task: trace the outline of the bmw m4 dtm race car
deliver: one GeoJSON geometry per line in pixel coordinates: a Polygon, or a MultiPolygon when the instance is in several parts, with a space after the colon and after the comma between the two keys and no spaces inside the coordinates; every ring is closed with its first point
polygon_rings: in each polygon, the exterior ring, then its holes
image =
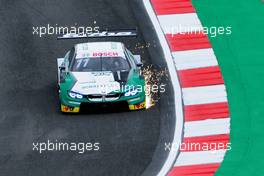
{"type": "Polygon", "coordinates": [[[145,100],[145,81],[143,75],[141,75],[141,69],[142,63],[139,55],[133,55],[121,42],[89,42],[77,44],[69,51],[68,51],[64,58],[57,58],[58,74],[58,82],[60,105],[61,112],[72,113],[78,113],[83,105],[87,105],[91,104],[96,105],[103,104],[126,103],[129,110],[134,110],[143,109],[146,107],[145,100]]]}

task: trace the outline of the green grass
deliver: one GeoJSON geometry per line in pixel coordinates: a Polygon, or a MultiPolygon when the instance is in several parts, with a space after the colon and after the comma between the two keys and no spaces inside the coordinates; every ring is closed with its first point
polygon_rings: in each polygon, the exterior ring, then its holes
{"type": "Polygon", "coordinates": [[[232,34],[219,36],[214,38],[210,37],[210,39],[219,62],[224,78],[227,87],[228,97],[231,115],[231,136],[232,150],[228,152],[223,163],[217,173],[216,176],[263,176],[264,174],[264,4],[259,0],[197,0],[193,0],[196,9],[203,26],[232,26],[232,34]]]}

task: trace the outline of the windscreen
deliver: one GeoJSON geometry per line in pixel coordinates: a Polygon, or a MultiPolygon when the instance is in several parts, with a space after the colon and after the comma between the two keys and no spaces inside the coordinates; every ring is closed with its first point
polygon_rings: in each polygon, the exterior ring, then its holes
{"type": "Polygon", "coordinates": [[[76,72],[84,72],[103,71],[110,71],[114,72],[119,71],[126,71],[130,70],[130,66],[128,62],[125,58],[119,57],[91,57],[89,58],[81,58],[75,59],[71,69],[71,71],[76,72]]]}

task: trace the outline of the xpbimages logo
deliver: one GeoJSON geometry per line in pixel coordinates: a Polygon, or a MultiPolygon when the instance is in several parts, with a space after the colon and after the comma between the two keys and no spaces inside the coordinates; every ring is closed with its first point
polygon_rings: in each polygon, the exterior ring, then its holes
{"type": "Polygon", "coordinates": [[[32,29],[32,34],[36,36],[42,37],[46,35],[52,35],[69,34],[79,34],[77,35],[91,34],[96,33],[96,34],[100,32],[99,30],[99,26],[77,26],[77,24],[74,25],[76,26],[60,26],[57,24],[54,25],[48,24],[44,26],[33,26],[32,29]]]}
{"type": "Polygon", "coordinates": [[[89,151],[99,151],[100,149],[100,143],[96,142],[97,143],[86,142],[88,143],[82,142],[77,143],[75,142],[59,142],[56,140],[53,142],[49,140],[45,141],[47,142],[33,142],[32,144],[33,146],[32,150],[35,151],[36,151],[41,154],[42,153],[46,151],[67,151],[76,152],[80,154],[82,154],[89,151]]]}
{"type": "Polygon", "coordinates": [[[179,143],[181,144],[175,143],[165,142],[165,151],[177,150],[179,149],[182,151],[210,151],[214,152],[224,150],[232,150],[231,143],[221,142],[208,142],[210,143],[205,142],[201,143],[197,142],[193,142],[187,141],[186,142],[179,143]]]}

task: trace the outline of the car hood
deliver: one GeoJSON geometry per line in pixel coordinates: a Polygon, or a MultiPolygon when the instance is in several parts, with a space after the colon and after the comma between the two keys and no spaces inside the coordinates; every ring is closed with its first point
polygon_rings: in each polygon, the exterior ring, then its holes
{"type": "Polygon", "coordinates": [[[113,73],[108,71],[104,71],[106,72],[72,72],[73,76],[75,77],[76,81],[75,85],[72,87],[71,91],[85,95],[103,94],[107,94],[114,91],[120,91],[120,83],[117,81],[116,81],[113,73]]]}

